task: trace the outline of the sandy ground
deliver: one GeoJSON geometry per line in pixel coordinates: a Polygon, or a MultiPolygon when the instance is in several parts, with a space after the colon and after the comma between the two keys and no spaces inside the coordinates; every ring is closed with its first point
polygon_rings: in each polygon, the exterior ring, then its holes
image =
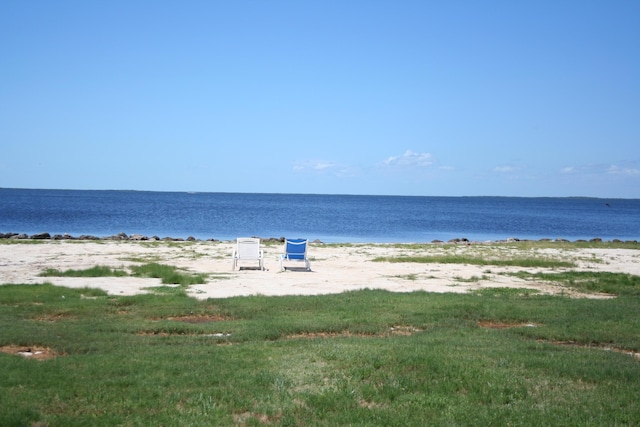
{"type": "Polygon", "coordinates": [[[560,260],[572,260],[578,265],[574,270],[621,272],[640,275],[640,251],[627,249],[531,249],[523,252],[512,246],[488,244],[458,245],[424,245],[420,246],[376,244],[333,245],[311,244],[309,249],[312,271],[308,272],[293,263],[291,268],[281,273],[277,260],[282,251],[282,244],[263,245],[266,271],[256,270],[257,262],[240,263],[240,269],[232,270],[231,256],[234,246],[233,242],[119,242],[111,241],[89,242],[67,241],[49,241],[41,243],[0,244],[0,284],[34,284],[48,282],[55,285],[76,288],[90,287],[102,289],[113,295],[129,295],[152,292],[151,288],[162,285],[159,279],[127,277],[76,278],[72,277],[40,277],[40,273],[47,269],[67,270],[72,269],[81,270],[99,265],[121,268],[148,262],[157,262],[174,266],[193,272],[210,274],[206,284],[189,286],[189,294],[198,299],[253,295],[308,295],[338,293],[365,288],[404,292],[422,290],[430,292],[466,292],[477,289],[502,287],[535,289],[543,293],[568,295],[579,297],[605,298],[607,295],[581,295],[553,283],[526,281],[504,274],[524,270],[534,273],[547,270],[515,267],[478,266],[455,264],[431,264],[372,262],[374,258],[382,256],[416,255],[421,256],[449,254],[502,258],[525,257],[547,257],[560,260]]]}

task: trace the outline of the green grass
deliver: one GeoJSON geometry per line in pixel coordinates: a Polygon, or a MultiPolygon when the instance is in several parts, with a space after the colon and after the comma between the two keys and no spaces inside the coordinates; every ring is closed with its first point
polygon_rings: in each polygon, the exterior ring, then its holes
{"type": "Polygon", "coordinates": [[[521,250],[542,249],[563,249],[568,250],[590,248],[613,249],[629,249],[640,250],[640,242],[634,241],[605,241],[601,242],[581,241],[577,241],[569,242],[565,241],[543,240],[525,240],[516,242],[473,243],[469,246],[465,244],[445,243],[402,243],[380,244],[368,243],[364,244],[356,243],[331,243],[323,244],[324,247],[389,247],[398,249],[421,250],[430,250],[436,248],[447,250],[469,247],[474,248],[481,247],[488,247],[493,248],[497,247],[506,248],[511,248],[521,250]]]}
{"type": "MultiPolygon", "coordinates": [[[[40,347],[53,349],[59,356],[42,362],[0,352],[0,426],[170,425],[387,426],[455,425],[566,426],[639,425],[640,360],[622,351],[640,351],[638,277],[597,273],[588,277],[594,288],[620,295],[608,300],[578,299],[544,295],[520,289],[486,289],[468,294],[395,293],[367,290],[325,296],[243,297],[200,301],[171,291],[175,287],[165,286],[160,294],[112,297],[99,290],[56,287],[51,285],[0,285],[0,346],[40,347]]],[[[560,280],[587,281],[587,277],[571,276],[560,280]]],[[[154,274],[163,268],[151,267],[142,274],[154,274]]]]}
{"type": "Polygon", "coordinates": [[[405,275],[401,275],[391,276],[397,278],[412,281],[414,281],[418,279],[418,275],[416,274],[407,274],[405,275]]]}
{"type": "Polygon", "coordinates": [[[180,272],[176,267],[155,263],[144,264],[144,265],[131,267],[132,270],[135,276],[140,277],[160,278],[163,284],[178,284],[184,286],[188,286],[194,284],[201,284],[206,282],[207,274],[195,274],[180,272]]]}
{"type": "Polygon", "coordinates": [[[121,277],[130,275],[126,271],[119,269],[114,269],[110,267],[102,266],[95,266],[91,268],[83,270],[75,270],[71,269],[63,271],[55,269],[47,269],[40,274],[41,277],[121,277]]]}
{"type": "Polygon", "coordinates": [[[457,255],[432,255],[428,256],[406,256],[384,257],[377,257],[372,260],[375,262],[409,263],[430,263],[453,264],[464,264],[486,266],[513,266],[533,268],[563,268],[574,267],[575,263],[568,261],[564,261],[548,258],[533,257],[529,258],[494,259],[481,257],[457,255]]]}
{"type": "Polygon", "coordinates": [[[559,273],[534,273],[525,272],[511,273],[510,275],[524,279],[531,280],[535,280],[561,282],[565,286],[587,293],[604,293],[618,295],[627,295],[640,296],[640,276],[638,276],[622,273],[600,272],[580,271],[570,271],[559,273]]]}
{"type": "MultiPolygon", "coordinates": [[[[160,278],[163,284],[176,284],[186,286],[205,283],[208,276],[207,274],[194,274],[180,271],[175,267],[157,263],[148,263],[143,265],[131,267],[132,275],[136,277],[160,278]]],[[[83,270],[70,270],[62,271],[55,269],[47,269],[39,275],[45,277],[111,277],[109,276],[121,277],[130,275],[125,271],[103,266],[96,266],[91,268],[83,270]]]]}
{"type": "Polygon", "coordinates": [[[476,283],[481,281],[482,280],[486,280],[489,278],[488,277],[484,275],[481,277],[477,276],[473,276],[468,278],[457,277],[459,276],[454,277],[455,281],[463,283],[476,283]]]}
{"type": "Polygon", "coordinates": [[[50,240],[42,239],[12,239],[0,239],[0,245],[11,245],[34,244],[49,244],[53,243],[55,244],[59,244],[59,242],[50,240]]]}

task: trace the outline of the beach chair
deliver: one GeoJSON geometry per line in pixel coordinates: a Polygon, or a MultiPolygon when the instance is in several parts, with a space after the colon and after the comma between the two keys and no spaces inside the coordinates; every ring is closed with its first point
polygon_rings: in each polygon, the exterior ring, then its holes
{"type": "Polygon", "coordinates": [[[308,240],[304,239],[285,239],[284,252],[280,257],[280,271],[282,271],[286,268],[283,264],[284,261],[304,262],[307,271],[311,271],[310,264],[309,260],[307,256],[308,240]]]}
{"type": "Polygon", "coordinates": [[[264,270],[263,257],[263,252],[260,246],[260,238],[237,238],[236,247],[233,252],[232,257],[232,270],[235,270],[236,267],[240,268],[238,264],[241,261],[258,261],[260,270],[264,270]]]}

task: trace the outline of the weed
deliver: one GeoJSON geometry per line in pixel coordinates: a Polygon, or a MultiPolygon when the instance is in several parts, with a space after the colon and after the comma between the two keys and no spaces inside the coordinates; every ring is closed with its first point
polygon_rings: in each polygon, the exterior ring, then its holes
{"type": "Polygon", "coordinates": [[[413,281],[417,280],[418,276],[417,274],[408,274],[404,275],[400,275],[392,276],[401,279],[413,281]]]}
{"type": "Polygon", "coordinates": [[[628,274],[622,273],[579,271],[571,271],[559,273],[531,273],[522,271],[508,274],[523,279],[561,282],[566,286],[583,292],[587,292],[591,293],[596,292],[620,295],[640,295],[640,276],[636,276],[628,274]]]}
{"type": "Polygon", "coordinates": [[[458,282],[467,283],[476,283],[482,280],[486,280],[487,278],[488,277],[483,275],[482,277],[476,276],[472,276],[468,278],[464,278],[457,276],[453,278],[458,282]]]}
{"type": "Polygon", "coordinates": [[[83,270],[73,270],[73,269],[62,271],[55,269],[47,269],[40,274],[41,277],[121,277],[129,275],[126,271],[119,269],[114,269],[110,267],[102,266],[97,266],[83,270]]]}
{"type": "MultiPolygon", "coordinates": [[[[132,267],[133,276],[139,277],[160,278],[163,284],[176,284],[186,286],[205,283],[208,276],[207,274],[192,274],[184,272],[180,272],[176,267],[155,263],[150,263],[132,267]]],[[[48,269],[41,273],[40,276],[47,277],[57,276],[58,277],[121,277],[130,275],[125,271],[102,266],[96,266],[91,268],[83,270],[72,270],[60,271],[56,269],[48,269]]]]}
{"type": "Polygon", "coordinates": [[[195,284],[201,284],[206,282],[207,274],[192,274],[179,272],[176,267],[155,263],[151,263],[138,266],[131,266],[134,276],[143,277],[160,278],[163,284],[178,284],[183,286],[187,286],[195,284]]]}
{"type": "Polygon", "coordinates": [[[459,264],[478,265],[483,266],[487,265],[502,266],[514,266],[536,268],[562,268],[575,267],[574,263],[566,261],[562,261],[546,258],[524,258],[502,259],[491,259],[476,257],[448,255],[442,256],[408,256],[386,257],[378,257],[373,259],[374,262],[411,263],[430,263],[453,264],[459,264]]]}

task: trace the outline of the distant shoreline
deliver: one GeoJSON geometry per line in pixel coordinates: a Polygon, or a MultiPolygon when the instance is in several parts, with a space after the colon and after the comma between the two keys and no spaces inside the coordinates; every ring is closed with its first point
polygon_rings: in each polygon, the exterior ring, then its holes
{"type": "Polygon", "coordinates": [[[29,191],[48,191],[71,192],[118,192],[141,193],[197,194],[246,195],[264,195],[287,196],[327,196],[350,197],[381,197],[414,198],[445,198],[454,199],[477,198],[514,199],[577,199],[614,201],[619,200],[640,200],[638,197],[622,197],[614,196],[610,197],[598,196],[582,196],[578,195],[568,196],[525,196],[503,195],[433,195],[399,194],[366,194],[344,193],[300,193],[258,192],[217,191],[165,190],[123,189],[96,189],[50,188],[12,187],[0,187],[0,191],[8,190],[29,191]]]}
{"type": "MultiPolygon", "coordinates": [[[[127,234],[123,232],[114,235],[98,236],[87,234],[82,234],[75,236],[67,233],[61,234],[51,234],[47,232],[31,234],[12,232],[0,233],[0,240],[49,240],[60,241],[64,240],[83,241],[171,241],[177,242],[182,241],[193,242],[197,241],[220,242],[234,241],[236,239],[221,239],[211,238],[203,239],[190,236],[186,238],[178,237],[160,237],[156,235],[150,236],[139,234],[127,234]]],[[[471,240],[463,237],[450,239],[445,241],[436,239],[429,241],[406,242],[406,244],[414,243],[451,244],[503,243],[529,242],[557,242],[580,243],[590,242],[591,243],[638,243],[638,240],[629,240],[615,239],[607,240],[597,237],[589,239],[580,239],[572,240],[560,238],[522,239],[514,237],[496,240],[471,240]]],[[[284,243],[285,237],[272,237],[250,236],[259,238],[264,242],[284,243]]],[[[367,242],[353,242],[345,241],[335,243],[382,243],[373,241],[367,242]]],[[[316,239],[311,243],[323,244],[322,240],[316,239]]],[[[403,242],[385,242],[388,243],[405,243],[403,242]]]]}

